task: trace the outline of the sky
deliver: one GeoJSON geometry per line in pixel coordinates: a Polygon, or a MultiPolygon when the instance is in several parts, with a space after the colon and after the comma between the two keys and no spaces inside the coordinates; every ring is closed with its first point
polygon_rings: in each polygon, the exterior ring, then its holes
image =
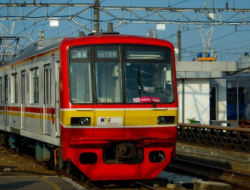
{"type": "MultiPolygon", "coordinates": [[[[165,24],[165,30],[156,30],[156,23],[129,23],[115,27],[115,30],[121,34],[137,35],[146,36],[149,30],[154,30],[158,34],[158,38],[167,40],[173,43],[177,49],[177,31],[181,29],[182,61],[191,61],[196,57],[198,52],[204,52],[204,49],[200,32],[198,25],[186,24],[165,24]]],[[[218,61],[236,61],[247,52],[250,54],[250,11],[246,13],[246,20],[249,25],[215,25],[211,40],[210,48],[212,48],[218,53],[218,61]]],[[[44,18],[53,14],[61,8],[48,8],[45,13],[45,9],[41,9],[31,14],[29,20],[21,20],[15,21],[15,26],[13,32],[13,36],[26,36],[29,31],[30,38],[30,42],[38,40],[38,35],[40,30],[45,30],[45,38],[64,37],[73,37],[78,36],[78,31],[83,31],[87,34],[91,33],[73,22],[66,20],[59,20],[59,27],[49,27],[49,21],[44,18]]],[[[100,0],[100,6],[106,6],[147,7],[186,8],[202,8],[207,1],[206,8],[225,8],[227,3],[229,8],[242,9],[250,9],[250,0],[210,0],[208,3],[207,0],[100,0]]],[[[89,9],[77,17],[75,20],[93,30],[93,10],[89,9]]],[[[6,7],[0,7],[0,19],[2,15],[6,16],[9,10],[10,17],[20,12],[25,15],[31,12],[35,8],[23,7],[20,9],[9,9],[6,7]]],[[[95,0],[35,0],[38,3],[75,3],[92,4],[95,0]]],[[[100,29],[106,31],[108,22],[112,21],[115,26],[119,22],[101,11],[100,13],[100,29]]],[[[87,7],[70,8],[64,9],[55,15],[66,18],[69,14],[73,15],[87,7]]],[[[228,19],[234,23],[239,22],[243,20],[243,13],[237,14],[234,18],[230,18],[236,14],[233,12],[223,13],[223,19],[228,19]]],[[[112,10],[109,12],[119,18],[125,17],[129,21],[139,20],[125,11],[123,16],[121,11],[112,10]]],[[[1,33],[5,36],[8,34],[3,27],[10,29],[14,21],[0,20],[0,25],[1,33]]],[[[0,0],[1,3],[22,3],[26,1],[26,3],[33,3],[34,0],[0,0]]],[[[184,13],[190,19],[195,20],[195,16],[194,12],[184,13]]],[[[159,20],[160,18],[154,14],[150,13],[149,20],[159,20]]],[[[134,12],[141,17],[146,18],[146,12],[134,12]]],[[[200,25],[206,31],[212,28],[210,25],[200,25]]],[[[175,12],[174,17],[175,20],[184,19],[175,12]]],[[[170,13],[160,13],[168,19],[171,17],[170,13]]],[[[204,23],[208,20],[204,17],[204,23]]],[[[205,36],[206,40],[209,37],[205,36]]]]}

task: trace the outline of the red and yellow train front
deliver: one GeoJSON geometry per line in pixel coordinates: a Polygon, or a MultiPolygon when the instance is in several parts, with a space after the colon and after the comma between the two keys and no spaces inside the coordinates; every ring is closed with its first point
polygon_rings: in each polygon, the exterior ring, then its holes
{"type": "Polygon", "coordinates": [[[177,117],[178,109],[175,74],[174,56],[173,47],[169,42],[162,40],[131,36],[111,35],[102,35],[100,36],[91,36],[73,39],[65,39],[61,45],[60,88],[60,98],[61,150],[63,161],[70,161],[91,180],[119,180],[142,179],[153,179],[161,172],[175,154],[175,146],[177,134],[177,117]]]}

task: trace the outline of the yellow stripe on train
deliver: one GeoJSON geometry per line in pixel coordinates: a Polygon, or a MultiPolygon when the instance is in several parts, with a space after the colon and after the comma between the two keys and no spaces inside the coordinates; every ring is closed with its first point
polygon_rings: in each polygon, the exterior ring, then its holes
{"type": "Polygon", "coordinates": [[[151,110],[125,110],[127,111],[119,110],[94,110],[96,111],[90,110],[92,111],[86,110],[61,110],[60,113],[60,119],[61,123],[65,126],[70,126],[71,124],[71,118],[74,117],[90,117],[91,121],[90,126],[95,126],[95,119],[93,118],[97,118],[104,117],[102,118],[115,117],[120,117],[124,118],[123,125],[125,120],[125,124],[126,126],[147,125],[156,125],[159,116],[175,116],[175,119],[174,124],[177,124],[178,120],[177,115],[178,115],[178,111],[177,109],[173,109],[171,110],[159,110],[155,111],[151,110]]]}
{"type": "MultiPolygon", "coordinates": [[[[43,119],[43,114],[37,114],[27,113],[23,113],[22,116],[23,117],[31,118],[36,119],[43,119]]],[[[21,113],[19,112],[12,112],[8,111],[7,114],[7,116],[16,116],[21,117],[21,113]]],[[[46,120],[52,120],[52,118],[51,114],[46,114],[45,117],[46,120]]],[[[0,114],[4,115],[5,113],[4,111],[0,111],[0,114]]]]}

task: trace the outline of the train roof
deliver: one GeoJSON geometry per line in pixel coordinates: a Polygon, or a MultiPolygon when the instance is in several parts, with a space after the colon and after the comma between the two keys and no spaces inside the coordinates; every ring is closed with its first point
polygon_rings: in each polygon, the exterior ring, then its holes
{"type": "Polygon", "coordinates": [[[172,47],[173,49],[173,44],[170,42],[166,40],[156,38],[152,38],[144,36],[129,35],[113,34],[101,34],[87,36],[85,37],[65,38],[62,42],[62,46],[66,45],[67,46],[76,46],[81,44],[82,43],[86,44],[84,45],[97,44],[105,44],[109,43],[116,44],[128,44],[135,43],[149,45],[159,45],[164,46],[168,45],[172,47]],[[85,38],[84,39],[84,40],[81,39],[85,38]]]}
{"type": "Polygon", "coordinates": [[[5,64],[4,64],[0,66],[4,66],[12,63],[35,55],[50,49],[53,49],[59,47],[61,42],[63,39],[63,37],[58,37],[56,38],[51,38],[40,40],[36,42],[33,43],[20,51],[20,53],[13,59],[9,61],[5,64]]]}
{"type": "Polygon", "coordinates": [[[27,56],[29,54],[33,54],[41,51],[38,50],[47,51],[45,50],[50,49],[54,47],[58,47],[63,39],[63,37],[58,37],[56,38],[51,38],[40,40],[21,50],[19,56],[18,54],[19,58],[21,56],[25,56],[23,55],[27,56]]]}
{"type": "Polygon", "coordinates": [[[14,63],[15,62],[37,55],[48,50],[58,48],[60,45],[62,41],[66,43],[70,41],[74,43],[74,41],[76,42],[80,40],[78,39],[85,38],[85,42],[94,40],[93,39],[93,38],[97,38],[99,39],[95,41],[97,41],[101,44],[103,40],[112,37],[116,37],[117,41],[119,38],[120,40],[124,42],[127,40],[124,38],[129,38],[140,39],[141,42],[145,40],[146,39],[151,39],[151,41],[155,41],[155,40],[162,43],[169,43],[168,41],[160,39],[145,37],[146,36],[127,35],[123,35],[116,33],[98,33],[94,35],[92,34],[88,36],[74,37],[69,37],[71,38],[64,37],[50,38],[37,41],[25,48],[21,50],[19,54],[13,59],[9,61],[5,64],[0,65],[0,67],[3,66],[14,63]],[[120,39],[125,39],[123,40],[120,39]]]}

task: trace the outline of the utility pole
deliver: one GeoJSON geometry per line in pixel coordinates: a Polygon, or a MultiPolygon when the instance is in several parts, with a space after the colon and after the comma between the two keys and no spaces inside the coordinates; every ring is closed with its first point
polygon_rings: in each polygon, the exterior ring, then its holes
{"type": "Polygon", "coordinates": [[[94,0],[94,30],[97,32],[99,32],[99,7],[100,5],[99,0],[94,0]]]}
{"type": "Polygon", "coordinates": [[[180,26],[179,24],[179,29],[177,34],[178,38],[178,61],[181,61],[181,33],[180,26]]]}

